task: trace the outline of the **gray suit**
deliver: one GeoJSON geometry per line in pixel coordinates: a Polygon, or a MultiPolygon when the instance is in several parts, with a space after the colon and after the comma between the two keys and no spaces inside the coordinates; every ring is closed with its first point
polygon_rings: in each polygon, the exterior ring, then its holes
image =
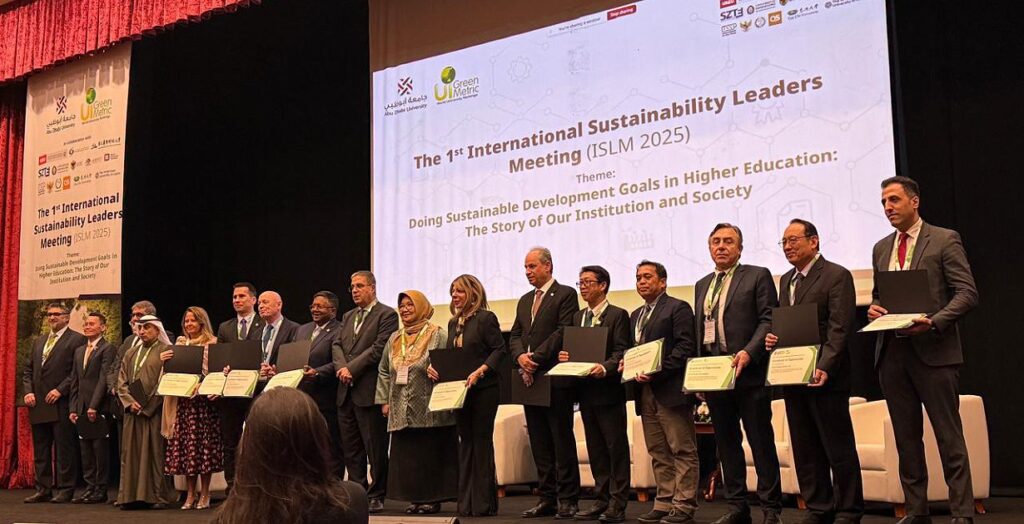
{"type": "Polygon", "coordinates": [[[368,458],[373,481],[366,491],[370,499],[383,499],[386,493],[388,462],[389,434],[387,430],[387,420],[375,403],[375,397],[379,363],[389,336],[398,329],[398,315],[394,309],[378,302],[364,317],[357,334],[355,328],[355,322],[359,308],[351,309],[341,317],[341,330],[331,347],[334,368],[340,370],[347,367],[353,376],[351,385],[339,384],[337,396],[338,420],[340,429],[346,468],[351,480],[367,487],[367,462],[368,458]]]}
{"type": "MultiPolygon", "coordinates": [[[[978,304],[978,295],[968,261],[959,235],[954,231],[922,223],[909,268],[927,270],[932,303],[939,307],[931,317],[933,330],[909,337],[898,337],[892,332],[879,333],[876,344],[875,363],[893,424],[900,461],[900,477],[907,503],[908,515],[927,515],[927,471],[923,441],[923,418],[920,407],[923,403],[934,429],[947,485],[952,516],[971,517],[974,512],[971,472],[959,412],[958,373],[963,360],[957,321],[978,304]]],[[[895,232],[875,244],[872,257],[874,273],[888,270],[896,237],[895,232]]],[[[878,287],[873,292],[874,303],[878,304],[878,287]]]]}

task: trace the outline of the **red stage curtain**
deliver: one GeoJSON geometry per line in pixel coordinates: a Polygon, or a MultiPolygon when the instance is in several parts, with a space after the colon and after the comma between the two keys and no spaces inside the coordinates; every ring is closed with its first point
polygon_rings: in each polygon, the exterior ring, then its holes
{"type": "Polygon", "coordinates": [[[18,487],[31,486],[34,478],[31,472],[32,453],[30,444],[19,448],[26,460],[16,461],[14,454],[17,433],[15,411],[16,380],[15,373],[17,348],[18,290],[22,187],[22,164],[26,95],[24,82],[0,88],[0,375],[0,464],[0,487],[18,487]],[[27,479],[21,474],[14,474],[13,468],[16,462],[28,465],[29,475],[27,479]]]}
{"type": "Polygon", "coordinates": [[[175,24],[194,22],[220,12],[260,3],[260,0],[22,0],[0,8],[0,83],[29,74],[129,39],[135,39],[175,24]]]}

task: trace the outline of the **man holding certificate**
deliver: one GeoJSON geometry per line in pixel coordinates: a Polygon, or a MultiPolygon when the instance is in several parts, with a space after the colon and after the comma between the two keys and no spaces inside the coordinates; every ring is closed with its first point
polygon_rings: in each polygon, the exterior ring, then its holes
{"type": "MultiPolygon", "coordinates": [[[[816,304],[818,333],[821,345],[820,357],[808,384],[784,387],[787,417],[792,439],[792,447],[801,495],[805,500],[809,513],[803,522],[846,524],[859,522],[864,512],[864,506],[860,468],[849,410],[850,358],[846,340],[852,332],[855,310],[855,294],[852,274],[845,268],[824,259],[819,252],[819,237],[816,227],[807,220],[793,219],[785,231],[780,245],[793,268],[780,278],[780,301],[782,307],[810,304],[816,304]]],[[[765,341],[767,350],[773,350],[780,339],[770,332],[765,341]]]]}
{"type": "Polygon", "coordinates": [[[696,333],[704,356],[731,355],[736,375],[734,390],[709,392],[705,394],[711,412],[719,458],[722,464],[725,495],[730,510],[713,524],[749,524],[751,520],[746,491],[746,465],[742,446],[741,419],[750,444],[758,479],[757,490],[766,524],[780,523],[781,495],[780,472],[773,431],[770,392],[765,386],[768,356],[764,347],[764,339],[771,326],[771,308],[778,305],[776,289],[770,271],[762,267],[739,264],[743,246],[742,232],[736,225],[717,224],[709,237],[708,246],[716,270],[696,283],[694,296],[697,304],[696,333]]]}
{"type": "Polygon", "coordinates": [[[646,304],[632,312],[630,321],[636,342],[642,344],[663,339],[661,355],[661,371],[651,375],[639,374],[635,379],[638,384],[635,389],[636,409],[642,420],[645,440],[651,457],[656,483],[656,496],[653,510],[638,517],[641,523],[687,524],[693,522],[693,515],[697,508],[697,492],[699,480],[699,469],[693,413],[694,397],[683,393],[682,384],[687,358],[696,356],[693,311],[688,303],[667,295],[667,270],[661,263],[644,260],[636,268],[636,289],[646,304]]]}
{"type": "MultiPolygon", "coordinates": [[[[577,511],[575,520],[598,520],[608,523],[623,522],[629,494],[630,474],[629,445],[626,430],[625,394],[618,366],[625,350],[633,346],[628,311],[608,303],[607,296],[611,276],[602,266],[585,266],[580,271],[578,284],[581,296],[588,305],[573,316],[573,325],[585,328],[607,327],[607,340],[603,361],[594,364],[588,375],[578,383],[579,401],[589,459],[595,481],[597,500],[590,509],[577,511]]],[[[565,362],[571,357],[564,343],[566,339],[564,328],[556,334],[555,347],[562,347],[558,360],[565,362]]]]}
{"type": "MultiPolygon", "coordinates": [[[[875,275],[887,271],[926,270],[931,302],[939,308],[931,316],[914,319],[914,324],[904,330],[879,332],[876,345],[875,363],[892,421],[899,456],[900,478],[906,499],[907,515],[901,522],[918,524],[929,523],[927,489],[928,478],[923,441],[922,403],[927,412],[935,432],[949,493],[950,508],[953,524],[972,523],[974,511],[971,473],[959,410],[958,373],[963,361],[957,322],[978,304],[978,293],[960,236],[957,232],[924,223],[919,214],[919,188],[915,180],[897,175],[882,182],[882,203],[886,217],[897,230],[875,244],[872,258],[875,275]]],[[[877,282],[867,317],[872,320],[888,313],[886,304],[879,301],[877,282]]]]}

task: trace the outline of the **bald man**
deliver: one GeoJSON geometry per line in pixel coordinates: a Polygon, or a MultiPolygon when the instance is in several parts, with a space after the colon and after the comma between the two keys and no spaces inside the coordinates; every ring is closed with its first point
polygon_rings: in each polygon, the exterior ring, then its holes
{"type": "Polygon", "coordinates": [[[259,295],[257,304],[260,318],[265,323],[260,337],[263,356],[260,373],[260,384],[257,391],[261,391],[266,380],[275,373],[279,349],[282,344],[294,341],[299,324],[284,317],[282,313],[283,302],[281,297],[276,291],[265,291],[259,295]]]}

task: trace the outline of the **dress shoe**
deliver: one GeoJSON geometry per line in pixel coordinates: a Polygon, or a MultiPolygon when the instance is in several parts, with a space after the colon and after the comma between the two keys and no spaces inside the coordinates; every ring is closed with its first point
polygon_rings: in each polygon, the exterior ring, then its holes
{"type": "Polygon", "coordinates": [[[577,502],[559,502],[557,511],[555,515],[555,519],[560,520],[573,519],[579,510],[577,502]]]}
{"type": "Polygon", "coordinates": [[[625,513],[624,508],[609,507],[604,513],[600,515],[599,520],[601,522],[611,524],[620,523],[625,521],[625,513]]]}
{"type": "Polygon", "coordinates": [[[661,519],[660,524],[692,524],[694,521],[692,516],[679,510],[673,509],[669,514],[661,519]]]}
{"type": "Polygon", "coordinates": [[[527,510],[522,512],[521,517],[524,518],[534,518],[550,516],[554,516],[557,512],[556,505],[550,501],[540,501],[537,505],[527,510]]]}
{"type": "Polygon", "coordinates": [[[644,524],[654,524],[658,523],[665,517],[669,515],[669,512],[661,510],[653,510],[637,517],[638,521],[644,524]]]}
{"type": "Polygon", "coordinates": [[[88,488],[82,492],[78,496],[74,496],[71,500],[71,504],[80,504],[85,502],[92,494],[94,488],[88,488]]]}
{"type": "Polygon", "coordinates": [[[52,503],[70,503],[72,500],[72,492],[65,491],[53,497],[50,501],[52,503]]]}
{"type": "Polygon", "coordinates": [[[973,517],[951,517],[951,524],[973,524],[973,517]]]}
{"type": "Polygon", "coordinates": [[[151,505],[149,509],[154,510],[164,510],[168,507],[166,503],[155,503],[151,505]]]}
{"type": "Polygon", "coordinates": [[[773,511],[764,511],[763,524],[783,524],[780,513],[773,511]]]}
{"type": "Polygon", "coordinates": [[[379,513],[384,510],[383,499],[370,499],[368,506],[369,508],[369,513],[379,513]]]}
{"type": "Polygon", "coordinates": [[[905,516],[898,521],[897,524],[932,524],[932,520],[930,516],[905,516]]]}
{"type": "Polygon", "coordinates": [[[589,509],[577,511],[574,516],[574,520],[596,520],[608,509],[609,505],[600,501],[596,501],[589,509]]]}
{"type": "Polygon", "coordinates": [[[752,524],[752,520],[749,512],[730,511],[712,522],[712,524],[752,524]]]}
{"type": "Polygon", "coordinates": [[[24,499],[23,503],[36,503],[47,502],[51,500],[51,495],[47,493],[42,492],[38,492],[24,499]]]}
{"type": "Polygon", "coordinates": [[[417,506],[416,513],[419,514],[435,514],[439,512],[441,508],[441,503],[431,503],[429,504],[421,504],[417,506]]]}
{"type": "Polygon", "coordinates": [[[93,491],[83,502],[86,504],[101,504],[107,502],[108,497],[106,489],[98,489],[93,491]]]}

